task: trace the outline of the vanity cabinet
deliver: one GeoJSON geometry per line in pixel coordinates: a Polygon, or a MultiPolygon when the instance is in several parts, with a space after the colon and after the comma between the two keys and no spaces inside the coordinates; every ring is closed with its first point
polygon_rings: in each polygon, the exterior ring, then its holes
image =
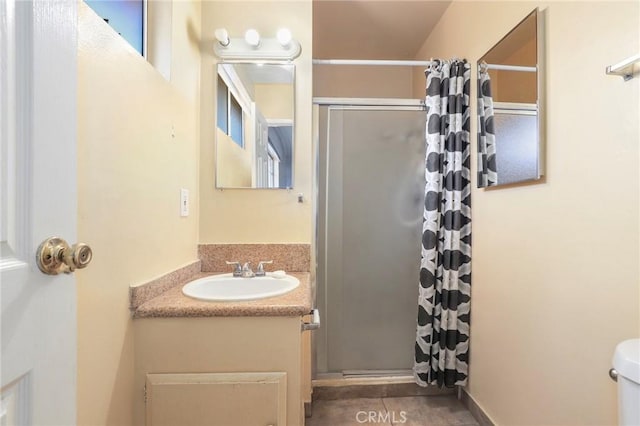
{"type": "Polygon", "coordinates": [[[260,316],[236,316],[232,317],[189,317],[143,318],[134,320],[135,362],[135,424],[151,426],[180,425],[237,426],[254,425],[302,426],[304,422],[303,401],[308,399],[303,388],[303,340],[301,329],[301,316],[282,317],[260,316]]]}

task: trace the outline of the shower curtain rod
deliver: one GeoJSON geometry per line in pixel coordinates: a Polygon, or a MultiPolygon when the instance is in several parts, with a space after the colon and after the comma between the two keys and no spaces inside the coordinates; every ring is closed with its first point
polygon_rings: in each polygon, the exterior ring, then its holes
{"type": "MultiPolygon", "coordinates": [[[[430,66],[433,61],[405,60],[362,60],[340,59],[313,59],[313,65],[351,65],[374,66],[430,66]]],[[[528,72],[537,72],[537,67],[533,66],[533,67],[509,65],[491,64],[487,64],[487,69],[528,72]]]]}
{"type": "Polygon", "coordinates": [[[313,65],[358,65],[391,66],[430,66],[433,61],[403,60],[362,60],[340,59],[313,59],[313,65]]]}
{"type": "Polygon", "coordinates": [[[535,66],[522,66],[510,65],[492,64],[488,64],[486,65],[487,69],[500,70],[512,71],[525,72],[537,72],[537,67],[535,66]]]}

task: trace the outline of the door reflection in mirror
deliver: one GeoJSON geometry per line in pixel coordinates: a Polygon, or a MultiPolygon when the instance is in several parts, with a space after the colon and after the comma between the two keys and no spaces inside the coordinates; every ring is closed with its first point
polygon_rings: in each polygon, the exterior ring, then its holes
{"type": "Polygon", "coordinates": [[[294,147],[294,66],[277,64],[235,63],[218,64],[217,73],[217,91],[216,170],[216,188],[292,188],[294,175],[293,167],[294,147]]]}

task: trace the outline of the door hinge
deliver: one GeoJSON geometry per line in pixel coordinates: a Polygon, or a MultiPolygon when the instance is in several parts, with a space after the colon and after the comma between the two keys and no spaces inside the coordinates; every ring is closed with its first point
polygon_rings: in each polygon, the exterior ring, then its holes
{"type": "Polygon", "coordinates": [[[144,388],[144,402],[146,405],[147,401],[147,387],[145,383],[144,388]]]}

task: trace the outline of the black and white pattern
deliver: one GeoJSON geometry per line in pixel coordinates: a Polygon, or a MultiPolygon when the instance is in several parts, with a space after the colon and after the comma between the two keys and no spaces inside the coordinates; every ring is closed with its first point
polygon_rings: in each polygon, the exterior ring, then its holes
{"type": "Polygon", "coordinates": [[[494,125],[494,119],[493,102],[491,90],[491,80],[485,63],[480,63],[478,73],[478,160],[478,187],[484,187],[493,186],[498,184],[498,178],[496,164],[496,149],[494,125]]]}
{"type": "Polygon", "coordinates": [[[426,178],[419,294],[419,310],[415,352],[414,375],[417,383],[423,386],[431,384],[450,387],[467,384],[470,306],[471,264],[471,209],[469,107],[470,66],[465,60],[438,61],[427,72],[426,107],[427,111],[426,134],[426,178]]]}

